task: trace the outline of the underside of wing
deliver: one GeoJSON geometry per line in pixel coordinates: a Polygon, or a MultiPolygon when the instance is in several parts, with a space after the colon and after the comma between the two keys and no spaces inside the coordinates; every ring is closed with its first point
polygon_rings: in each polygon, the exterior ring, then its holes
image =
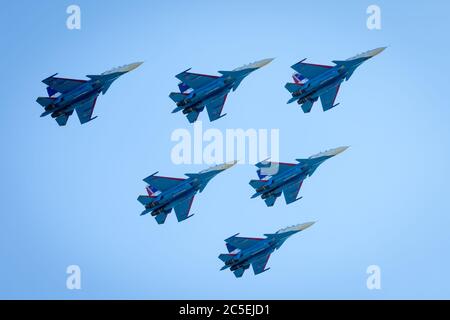
{"type": "Polygon", "coordinates": [[[98,95],[96,95],[89,99],[84,101],[80,103],[75,107],[80,123],[83,124],[88,122],[96,118],[97,117],[92,117],[98,95]]]}
{"type": "Polygon", "coordinates": [[[186,71],[185,71],[175,76],[180,80],[180,81],[189,87],[195,90],[209,84],[218,78],[220,77],[216,76],[208,75],[203,74],[193,73],[186,71]]]}
{"type": "Polygon", "coordinates": [[[299,63],[293,65],[292,68],[299,73],[304,77],[308,79],[312,79],[321,74],[332,68],[332,66],[313,64],[303,62],[304,60],[300,62],[297,62],[299,63]]]}
{"type": "Polygon", "coordinates": [[[223,94],[223,95],[218,96],[211,100],[206,103],[206,107],[210,121],[213,121],[218,119],[224,116],[225,115],[221,115],[225,101],[226,103],[227,94],[223,94]]]}
{"type": "Polygon", "coordinates": [[[254,245],[263,240],[265,239],[261,238],[256,238],[240,237],[234,236],[225,240],[226,244],[227,242],[227,246],[229,245],[235,248],[242,250],[244,250],[254,246],[254,245]]]}
{"type": "Polygon", "coordinates": [[[270,269],[266,269],[266,266],[271,254],[269,253],[270,254],[262,255],[254,260],[253,259],[252,265],[255,276],[256,275],[266,271],[270,269]]]}
{"type": "Polygon", "coordinates": [[[163,192],[179,184],[186,179],[178,178],[166,177],[160,176],[156,176],[152,175],[144,179],[145,182],[149,185],[153,187],[162,192],[163,192]]]}
{"type": "Polygon", "coordinates": [[[177,204],[174,208],[177,218],[178,222],[180,222],[187,219],[193,215],[189,215],[190,210],[194,199],[194,195],[190,196],[192,197],[187,198],[181,202],[177,204]]]}
{"type": "Polygon", "coordinates": [[[52,76],[51,77],[44,79],[42,82],[46,84],[52,89],[57,92],[64,93],[66,93],[78,87],[82,84],[86,82],[86,80],[69,79],[65,78],[60,78],[52,76]]]}
{"type": "Polygon", "coordinates": [[[336,104],[335,106],[335,101],[339,91],[340,85],[338,85],[332,88],[331,88],[323,94],[320,97],[323,110],[326,111],[338,105],[336,104]]]}
{"type": "Polygon", "coordinates": [[[289,204],[294,202],[298,200],[297,196],[301,187],[303,183],[303,180],[299,180],[289,184],[289,185],[283,188],[284,197],[285,197],[286,204],[289,204]]]}

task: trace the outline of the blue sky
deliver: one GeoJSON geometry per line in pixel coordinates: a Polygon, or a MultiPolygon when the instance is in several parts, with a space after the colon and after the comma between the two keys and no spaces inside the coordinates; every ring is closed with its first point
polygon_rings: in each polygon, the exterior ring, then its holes
{"type": "Polygon", "coordinates": [[[423,3],[377,1],[382,13],[382,30],[366,29],[366,9],[372,1],[321,2],[295,1],[172,1],[168,3],[144,1],[75,1],[81,8],[82,30],[68,30],[65,25],[69,1],[17,1],[4,4],[0,13],[2,68],[0,135],[1,151],[0,298],[43,298],[254,299],[356,298],[360,299],[425,298],[450,298],[449,213],[448,190],[450,150],[449,104],[445,98],[448,87],[448,22],[450,6],[445,0],[423,3]],[[175,74],[189,67],[201,73],[229,70],[249,62],[275,56],[273,63],[249,76],[227,100],[226,117],[213,123],[203,121],[203,128],[280,129],[280,160],[289,161],[342,145],[351,145],[350,149],[322,165],[302,186],[303,199],[287,207],[282,201],[268,209],[261,200],[249,198],[253,192],[247,181],[256,177],[254,166],[240,165],[216,177],[195,201],[192,210],[195,216],[180,224],[172,214],[161,227],[150,217],[139,217],[142,208],[135,198],[144,192],[143,178],[154,172],[177,177],[204,169],[207,165],[176,165],[171,162],[171,133],[178,128],[192,128],[183,116],[170,113],[174,105],[167,95],[176,88],[175,74]],[[46,92],[41,80],[56,72],[65,77],[82,78],[129,62],[146,61],[140,68],[120,78],[97,103],[96,120],[81,127],[74,116],[63,129],[49,118],[39,118],[42,109],[34,100],[46,92]],[[291,74],[290,66],[302,58],[324,64],[381,46],[389,49],[360,67],[349,82],[343,83],[338,99],[341,105],[325,114],[317,104],[307,116],[295,105],[285,105],[289,95],[283,87],[291,74]],[[311,220],[318,221],[313,227],[289,239],[269,260],[270,271],[255,277],[249,271],[239,280],[229,272],[219,272],[222,263],[216,256],[225,250],[223,239],[237,233],[258,237],[286,226],[311,220]],[[82,271],[82,290],[66,290],[66,266],[78,264],[82,271]],[[373,264],[381,266],[381,290],[366,289],[366,268],[373,264]]]}

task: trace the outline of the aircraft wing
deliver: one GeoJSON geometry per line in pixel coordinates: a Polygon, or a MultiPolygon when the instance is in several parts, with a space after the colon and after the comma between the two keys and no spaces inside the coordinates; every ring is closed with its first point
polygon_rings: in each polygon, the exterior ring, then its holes
{"type": "Polygon", "coordinates": [[[178,222],[180,222],[187,219],[193,215],[189,215],[190,210],[194,199],[194,195],[192,196],[187,198],[181,202],[177,204],[174,208],[177,218],[178,222]]]}
{"type": "Polygon", "coordinates": [[[323,110],[326,111],[336,106],[337,104],[336,105],[334,104],[338,93],[339,91],[340,85],[334,86],[336,87],[331,88],[323,94],[320,97],[323,110]]]}
{"type": "Polygon", "coordinates": [[[186,179],[178,178],[166,177],[160,176],[156,176],[152,175],[144,179],[144,183],[145,182],[151,186],[156,188],[160,191],[163,192],[177,185],[186,179]]]}
{"type": "Polygon", "coordinates": [[[51,76],[47,78],[42,81],[44,83],[57,92],[64,93],[66,93],[76,88],[87,81],[85,80],[70,79],[51,76]]]}
{"type": "Polygon", "coordinates": [[[260,179],[263,179],[268,176],[273,176],[284,172],[290,169],[297,164],[280,162],[264,161],[259,163],[258,164],[257,162],[256,167],[258,167],[257,173],[260,179]]]}
{"type": "Polygon", "coordinates": [[[286,204],[289,204],[294,202],[298,200],[297,196],[301,187],[303,183],[303,180],[299,180],[289,184],[289,185],[283,188],[284,197],[285,197],[286,204]]]}
{"type": "Polygon", "coordinates": [[[83,101],[75,106],[76,111],[81,124],[87,123],[88,122],[96,118],[97,117],[92,117],[95,106],[97,100],[98,94],[91,98],[83,101]]]}
{"type": "Polygon", "coordinates": [[[227,247],[230,246],[242,250],[248,249],[248,248],[252,247],[260,241],[265,240],[262,238],[254,238],[240,237],[234,236],[225,240],[227,247]]]}
{"type": "Polygon", "coordinates": [[[212,82],[219,77],[217,76],[208,75],[188,72],[189,69],[175,76],[183,83],[189,87],[195,90],[204,86],[212,82]]]}
{"type": "Polygon", "coordinates": [[[270,268],[266,269],[266,266],[271,254],[269,253],[270,254],[262,255],[254,260],[253,259],[252,265],[255,276],[256,275],[266,271],[270,268]]]}
{"type": "Polygon", "coordinates": [[[292,66],[292,68],[299,73],[305,78],[310,79],[314,78],[330,69],[332,66],[314,64],[306,63],[302,62],[305,60],[303,60],[292,66]]]}
{"type": "Polygon", "coordinates": [[[225,93],[216,97],[215,98],[210,100],[206,103],[206,107],[210,121],[213,121],[218,119],[224,116],[225,115],[221,115],[223,108],[224,105],[226,101],[227,95],[229,93],[225,93]]]}

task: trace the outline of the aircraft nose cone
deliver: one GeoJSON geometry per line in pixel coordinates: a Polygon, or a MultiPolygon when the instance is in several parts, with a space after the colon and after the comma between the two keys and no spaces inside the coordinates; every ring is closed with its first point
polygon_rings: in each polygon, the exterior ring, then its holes
{"type": "Polygon", "coordinates": [[[379,54],[387,48],[385,47],[382,47],[378,48],[371,50],[367,52],[367,56],[370,58],[375,56],[379,54]]]}
{"type": "Polygon", "coordinates": [[[350,147],[346,146],[343,146],[341,147],[340,147],[321,152],[310,157],[310,159],[320,158],[324,157],[328,157],[327,158],[335,156],[343,152],[350,147]]]}
{"type": "Polygon", "coordinates": [[[315,224],[315,221],[311,222],[304,223],[298,226],[299,230],[300,231],[304,230],[310,227],[315,224]]]}
{"type": "Polygon", "coordinates": [[[269,59],[264,59],[257,62],[255,62],[255,68],[260,68],[268,64],[274,60],[274,58],[267,58],[269,59]]]}
{"type": "Polygon", "coordinates": [[[348,146],[343,146],[341,147],[340,147],[330,150],[330,154],[331,156],[335,156],[343,152],[349,148],[348,146]]]}
{"type": "Polygon", "coordinates": [[[293,234],[304,230],[310,227],[314,224],[315,224],[315,220],[314,222],[308,222],[292,226],[282,229],[277,232],[277,234],[283,234],[287,233],[289,236],[293,234]]]}
{"type": "Polygon", "coordinates": [[[236,160],[229,162],[214,166],[207,169],[201,171],[200,173],[212,173],[217,174],[230,168],[234,166],[238,161],[236,160]]]}
{"type": "Polygon", "coordinates": [[[238,161],[237,160],[233,160],[233,161],[225,163],[221,166],[223,166],[223,169],[221,170],[226,170],[232,167],[237,164],[238,161]]]}
{"type": "Polygon", "coordinates": [[[137,68],[144,63],[142,62],[137,62],[129,64],[125,66],[124,67],[124,72],[129,72],[137,68]]]}

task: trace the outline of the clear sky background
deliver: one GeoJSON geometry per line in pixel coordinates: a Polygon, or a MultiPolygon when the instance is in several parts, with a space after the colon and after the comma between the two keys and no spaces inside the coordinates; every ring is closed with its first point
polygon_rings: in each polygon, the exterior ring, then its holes
{"type": "Polygon", "coordinates": [[[448,41],[450,5],[447,1],[418,2],[404,1],[181,1],[76,1],[18,1],[3,3],[0,11],[1,87],[0,142],[1,146],[0,298],[151,298],[295,299],[308,298],[450,298],[449,215],[450,108],[448,100],[448,41]],[[193,203],[194,218],[178,224],[173,213],[161,227],[149,216],[139,217],[142,208],[135,198],[145,192],[143,178],[154,172],[177,177],[204,169],[207,165],[176,165],[171,162],[171,133],[178,128],[192,128],[182,115],[169,113],[175,107],[167,95],[178,87],[174,75],[189,67],[201,74],[229,70],[255,60],[276,57],[271,64],[250,75],[227,101],[224,118],[212,123],[204,121],[203,128],[280,129],[280,159],[290,161],[345,144],[352,148],[325,163],[302,185],[302,200],[286,207],[283,199],[270,209],[259,199],[249,199],[253,192],[247,181],[256,177],[254,166],[240,165],[216,177],[193,203]],[[56,72],[65,77],[83,78],[123,64],[144,60],[143,66],[116,81],[106,95],[99,98],[95,112],[99,119],[82,126],[74,115],[62,129],[51,118],[39,118],[42,109],[34,100],[46,92],[41,80],[56,72]],[[295,104],[285,105],[290,95],[283,87],[292,74],[291,65],[305,57],[311,62],[326,64],[382,45],[389,48],[361,66],[341,88],[337,108],[324,113],[318,103],[307,116],[295,104]],[[239,280],[228,271],[219,271],[222,264],[217,255],[225,250],[224,239],[238,232],[248,236],[260,236],[286,226],[311,220],[318,221],[313,227],[290,238],[269,260],[270,271],[256,277],[249,271],[239,280]],[[75,3],[81,7],[82,23],[80,31],[66,29],[66,6],[75,3]],[[66,290],[66,266],[78,264],[82,272],[82,290],[66,290]],[[382,30],[368,30],[366,9],[371,3],[381,6],[382,30]],[[366,289],[366,268],[373,263],[381,267],[381,290],[366,289]]]}

